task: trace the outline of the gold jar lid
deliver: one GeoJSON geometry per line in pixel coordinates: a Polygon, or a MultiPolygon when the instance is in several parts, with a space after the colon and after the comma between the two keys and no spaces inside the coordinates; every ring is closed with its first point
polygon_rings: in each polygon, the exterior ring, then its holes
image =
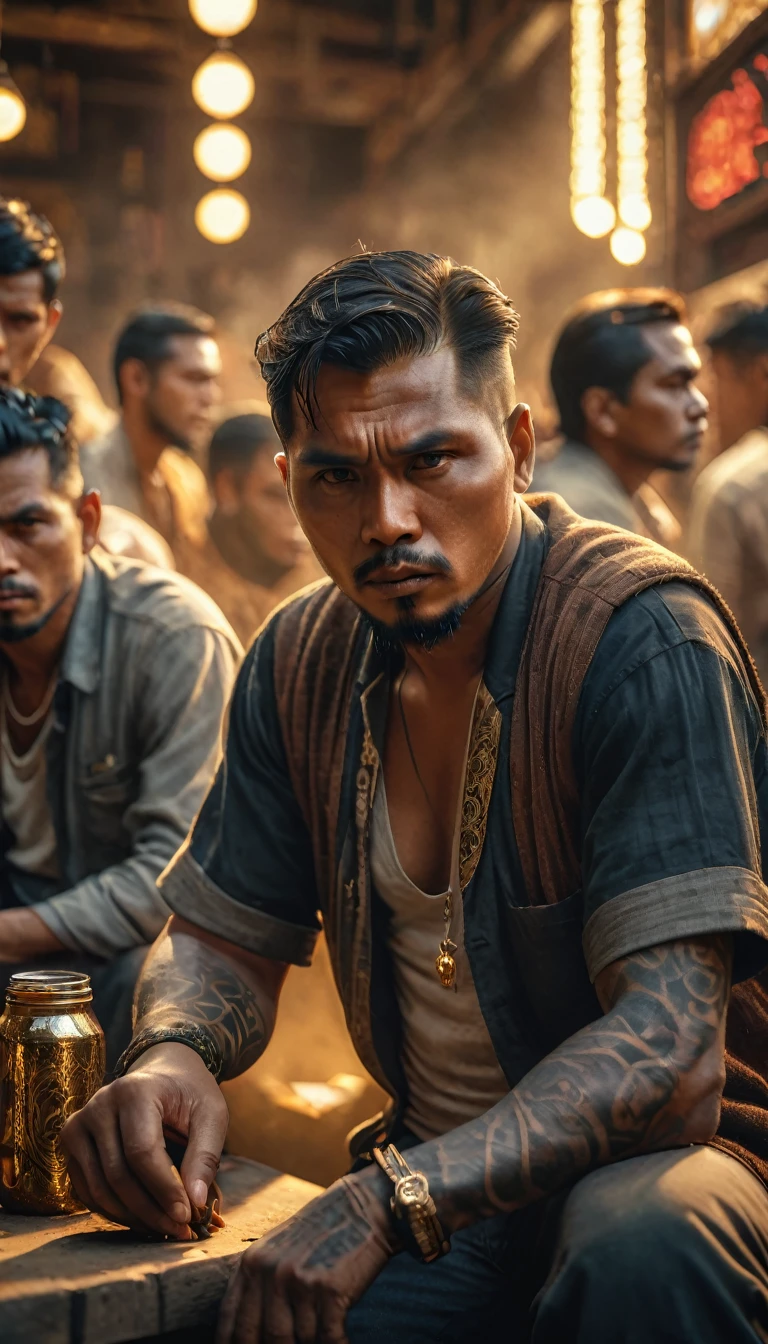
{"type": "Polygon", "coordinates": [[[92,1001],[90,976],[84,973],[72,971],[41,970],[12,973],[6,994],[6,1003],[32,1005],[43,1011],[92,1001]]]}

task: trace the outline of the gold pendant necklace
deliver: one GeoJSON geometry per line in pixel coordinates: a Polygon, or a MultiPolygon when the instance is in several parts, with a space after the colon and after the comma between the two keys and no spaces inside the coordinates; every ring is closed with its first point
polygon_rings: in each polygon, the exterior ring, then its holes
{"type": "Polygon", "coordinates": [[[445,936],[440,943],[440,950],[436,959],[435,965],[438,976],[443,987],[449,989],[453,988],[456,980],[457,966],[453,953],[457,951],[457,945],[450,937],[450,931],[452,919],[452,895],[450,890],[446,897],[444,908],[445,930],[445,936]]]}
{"type": "MultiPolygon", "coordinates": [[[[458,946],[450,937],[453,909],[450,889],[446,896],[443,913],[445,924],[444,936],[439,945],[439,950],[435,963],[436,971],[442,985],[447,989],[455,988],[457,964],[453,954],[458,950],[458,946]]],[[[400,679],[397,692],[398,705],[406,742],[415,774],[440,832],[440,822],[420,773],[411,741],[402,700],[402,687],[407,670],[400,679]]]]}

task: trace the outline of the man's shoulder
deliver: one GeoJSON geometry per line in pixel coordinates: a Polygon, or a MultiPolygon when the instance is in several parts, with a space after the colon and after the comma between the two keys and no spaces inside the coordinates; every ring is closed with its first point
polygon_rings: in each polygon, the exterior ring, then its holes
{"type": "Polygon", "coordinates": [[[694,488],[694,507],[697,500],[704,498],[721,502],[742,497],[755,491],[768,491],[768,431],[759,429],[745,435],[743,439],[718,456],[703,469],[694,488]]]}
{"type": "Polygon", "coordinates": [[[599,520],[634,531],[637,527],[637,517],[631,499],[610,467],[588,446],[568,439],[562,446],[558,454],[535,470],[533,489],[553,492],[561,495],[573,510],[582,517],[599,520]]]}
{"type": "Polygon", "coordinates": [[[326,576],[310,583],[281,602],[269,616],[265,628],[274,640],[295,637],[304,645],[311,642],[319,646],[328,639],[334,639],[345,630],[352,631],[361,621],[360,611],[350,599],[326,576]]]}
{"type": "Polygon", "coordinates": [[[748,679],[741,650],[727,621],[705,589],[694,581],[674,580],[647,588],[631,597],[613,613],[598,644],[586,679],[593,693],[607,695],[625,679],[660,656],[691,645],[705,648],[725,661],[746,684],[748,679]]]}
{"type": "Polygon", "coordinates": [[[211,630],[224,638],[238,653],[241,649],[236,635],[218,607],[197,585],[176,572],[164,570],[131,558],[110,555],[100,549],[92,554],[91,560],[104,580],[108,611],[116,618],[131,626],[151,626],[157,630],[170,633],[198,628],[211,630]]]}

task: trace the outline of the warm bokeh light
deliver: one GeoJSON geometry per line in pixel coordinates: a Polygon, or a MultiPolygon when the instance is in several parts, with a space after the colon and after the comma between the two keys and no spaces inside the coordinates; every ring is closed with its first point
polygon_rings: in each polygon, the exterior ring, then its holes
{"type": "Polygon", "coordinates": [[[25,124],[27,116],[27,109],[23,98],[19,90],[9,74],[6,62],[0,62],[0,142],[6,142],[11,140],[20,133],[25,124]]]}
{"type": "Polygon", "coordinates": [[[599,238],[604,236],[612,230],[616,221],[616,213],[612,203],[607,198],[600,196],[594,196],[571,201],[571,215],[576,226],[582,233],[591,238],[599,238]]]}
{"type": "Polygon", "coordinates": [[[201,131],[194,142],[193,153],[195,162],[200,171],[208,177],[216,181],[232,181],[243,174],[251,161],[251,144],[247,134],[237,126],[219,123],[211,125],[201,131]]]}
{"type": "MultiPolygon", "coordinates": [[[[572,33],[571,60],[571,129],[572,135],[570,188],[574,221],[580,229],[576,211],[577,203],[604,199],[606,182],[605,165],[605,88],[604,57],[605,41],[602,0],[572,0],[571,9],[572,33]]],[[[595,213],[586,210],[578,212],[588,219],[595,213]]],[[[610,224],[601,233],[610,230],[610,224]]]]}
{"type": "Polygon", "coordinates": [[[646,252],[646,242],[642,233],[629,227],[620,226],[613,231],[610,240],[610,250],[615,260],[621,264],[627,266],[635,265],[642,261],[646,252]]]}
{"type": "Polygon", "coordinates": [[[189,10],[194,21],[202,30],[216,37],[230,37],[242,31],[252,21],[257,9],[257,0],[189,0],[189,10]]]}
{"type": "Polygon", "coordinates": [[[231,243],[242,237],[250,224],[250,208],[244,197],[237,191],[230,189],[217,189],[208,193],[198,202],[195,212],[195,223],[200,233],[208,240],[220,244],[231,243]]]}
{"type": "Polygon", "coordinates": [[[633,230],[644,230],[650,225],[652,216],[648,198],[647,177],[648,173],[646,115],[647,87],[646,58],[646,23],[645,0],[618,0],[616,9],[617,75],[616,108],[617,130],[617,213],[622,223],[633,230]]]}
{"type": "Polygon", "coordinates": [[[238,57],[230,52],[217,52],[201,64],[192,79],[192,91],[195,102],[208,115],[221,119],[229,119],[242,113],[252,102],[255,90],[254,78],[248,66],[238,57]]]}

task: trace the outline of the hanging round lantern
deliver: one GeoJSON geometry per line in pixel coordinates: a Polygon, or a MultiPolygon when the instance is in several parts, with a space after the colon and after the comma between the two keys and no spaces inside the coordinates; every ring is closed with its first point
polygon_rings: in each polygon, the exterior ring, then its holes
{"type": "Polygon", "coordinates": [[[244,235],[250,223],[250,208],[242,194],[232,189],[216,189],[206,194],[198,203],[195,212],[195,224],[201,234],[210,241],[219,244],[232,243],[244,235]]]}
{"type": "Polygon", "coordinates": [[[189,0],[189,9],[194,22],[205,32],[217,37],[231,37],[246,28],[253,18],[257,9],[257,0],[189,0]]]}
{"type": "Polygon", "coordinates": [[[646,252],[646,243],[642,232],[623,226],[615,229],[611,235],[610,242],[610,249],[614,259],[623,265],[628,266],[636,265],[643,260],[646,252]]]}
{"type": "Polygon", "coordinates": [[[7,65],[4,61],[0,61],[0,142],[6,142],[11,140],[19,134],[25,125],[27,114],[26,104],[17,86],[10,75],[7,65]]]}
{"type": "Polygon", "coordinates": [[[242,113],[252,102],[255,91],[255,81],[249,68],[235,53],[222,51],[214,53],[199,66],[192,79],[192,91],[195,102],[208,115],[220,119],[229,119],[242,113]]]}
{"type": "Polygon", "coordinates": [[[250,141],[246,133],[237,126],[219,123],[210,125],[200,132],[194,143],[193,154],[196,165],[203,174],[215,181],[228,182],[240,177],[246,170],[250,163],[252,154],[250,141]]]}

